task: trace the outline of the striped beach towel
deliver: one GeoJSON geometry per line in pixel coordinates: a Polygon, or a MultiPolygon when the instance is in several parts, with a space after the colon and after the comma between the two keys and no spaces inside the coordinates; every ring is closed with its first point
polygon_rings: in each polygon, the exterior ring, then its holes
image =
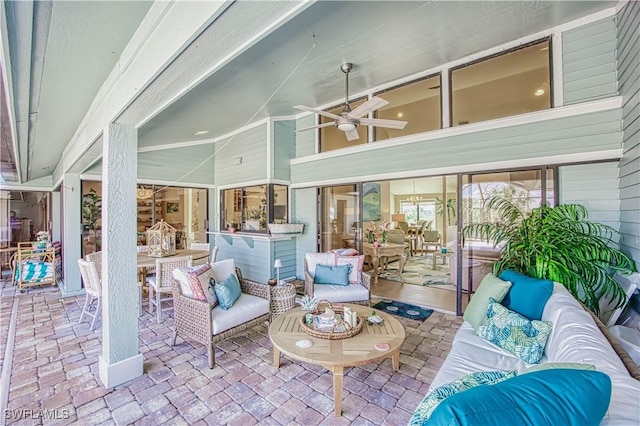
{"type": "Polygon", "coordinates": [[[47,280],[51,280],[53,276],[53,268],[51,263],[45,262],[24,262],[18,270],[17,269],[16,278],[17,280],[21,280],[27,282],[39,282],[47,280]]]}

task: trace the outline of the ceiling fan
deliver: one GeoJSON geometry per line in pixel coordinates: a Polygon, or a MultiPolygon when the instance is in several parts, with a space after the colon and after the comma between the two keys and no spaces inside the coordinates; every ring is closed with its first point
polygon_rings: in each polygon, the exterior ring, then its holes
{"type": "Polygon", "coordinates": [[[312,112],[333,119],[334,121],[296,130],[299,131],[304,131],[316,128],[321,128],[331,126],[335,126],[340,130],[344,131],[348,141],[356,140],[360,137],[356,129],[359,124],[396,129],[403,129],[408,122],[404,121],[385,119],[377,119],[363,118],[371,112],[388,104],[389,102],[379,97],[375,96],[365,102],[359,106],[352,110],[349,105],[349,73],[353,68],[353,63],[343,63],[340,68],[346,77],[345,99],[344,108],[338,115],[328,112],[300,105],[293,107],[300,110],[312,112]]]}

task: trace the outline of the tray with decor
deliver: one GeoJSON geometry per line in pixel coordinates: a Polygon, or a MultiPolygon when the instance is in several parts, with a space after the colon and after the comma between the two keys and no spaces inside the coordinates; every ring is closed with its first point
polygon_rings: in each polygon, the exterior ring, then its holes
{"type": "Polygon", "coordinates": [[[344,307],[333,306],[328,300],[321,300],[318,304],[315,309],[302,316],[300,320],[302,330],[311,336],[324,339],[335,340],[343,339],[352,337],[361,332],[364,324],[364,318],[360,317],[356,317],[356,326],[351,326],[344,318],[344,307]],[[323,304],[328,305],[324,310],[319,307],[323,304]],[[307,324],[307,316],[312,319],[310,324],[307,324]]]}

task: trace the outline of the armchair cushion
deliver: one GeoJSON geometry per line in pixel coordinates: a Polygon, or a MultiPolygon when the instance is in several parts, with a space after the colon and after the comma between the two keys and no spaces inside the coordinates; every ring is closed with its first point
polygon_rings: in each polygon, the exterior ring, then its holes
{"type": "Polygon", "coordinates": [[[317,264],[314,277],[314,284],[327,284],[344,286],[349,285],[349,276],[352,266],[348,264],[337,266],[331,265],[317,264]]]}
{"type": "Polygon", "coordinates": [[[233,274],[239,282],[242,278],[237,276],[236,272],[236,268],[234,259],[228,259],[220,261],[214,262],[210,264],[214,279],[218,283],[228,278],[229,274],[233,274]]]}
{"type": "Polygon", "coordinates": [[[362,274],[365,256],[363,255],[358,256],[336,256],[336,265],[351,265],[351,269],[349,273],[348,278],[349,284],[362,284],[362,274]]]}
{"type": "Polygon", "coordinates": [[[318,300],[328,300],[334,303],[341,303],[363,301],[368,301],[370,297],[369,290],[362,285],[350,285],[346,286],[338,285],[317,285],[313,287],[314,295],[318,300]]]}
{"type": "Polygon", "coordinates": [[[241,294],[241,288],[238,280],[235,274],[230,274],[225,280],[215,283],[214,290],[220,306],[222,310],[227,310],[232,307],[241,294]]]}
{"type": "Polygon", "coordinates": [[[180,284],[181,292],[185,297],[194,298],[194,296],[189,280],[188,273],[194,269],[191,267],[179,267],[181,268],[176,268],[172,271],[172,275],[174,279],[180,284]]]}
{"type": "Polygon", "coordinates": [[[315,276],[316,264],[335,265],[335,257],[334,253],[329,252],[327,253],[308,253],[304,256],[307,263],[307,269],[312,278],[315,276]]]}
{"type": "Polygon", "coordinates": [[[213,335],[217,335],[223,332],[240,325],[260,316],[268,314],[270,306],[269,300],[263,298],[242,293],[231,309],[225,310],[220,305],[215,307],[212,311],[212,329],[213,335]]]}

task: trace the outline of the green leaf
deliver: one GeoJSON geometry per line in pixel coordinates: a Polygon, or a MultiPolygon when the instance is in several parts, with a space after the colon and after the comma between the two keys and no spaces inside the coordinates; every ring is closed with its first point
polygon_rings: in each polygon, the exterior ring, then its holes
{"type": "Polygon", "coordinates": [[[527,215],[508,199],[493,196],[488,202],[486,207],[497,215],[494,221],[470,224],[462,228],[463,243],[465,238],[478,238],[493,243],[494,247],[500,246],[501,258],[494,263],[493,272],[496,276],[508,268],[536,278],[549,279],[561,283],[579,300],[598,315],[599,311],[598,301],[599,297],[608,297],[618,307],[626,305],[627,300],[623,290],[613,278],[614,272],[636,272],[636,264],[617,248],[616,239],[619,233],[613,228],[604,224],[588,221],[588,210],[583,205],[573,204],[565,204],[552,207],[543,206],[534,209],[527,215]]]}

